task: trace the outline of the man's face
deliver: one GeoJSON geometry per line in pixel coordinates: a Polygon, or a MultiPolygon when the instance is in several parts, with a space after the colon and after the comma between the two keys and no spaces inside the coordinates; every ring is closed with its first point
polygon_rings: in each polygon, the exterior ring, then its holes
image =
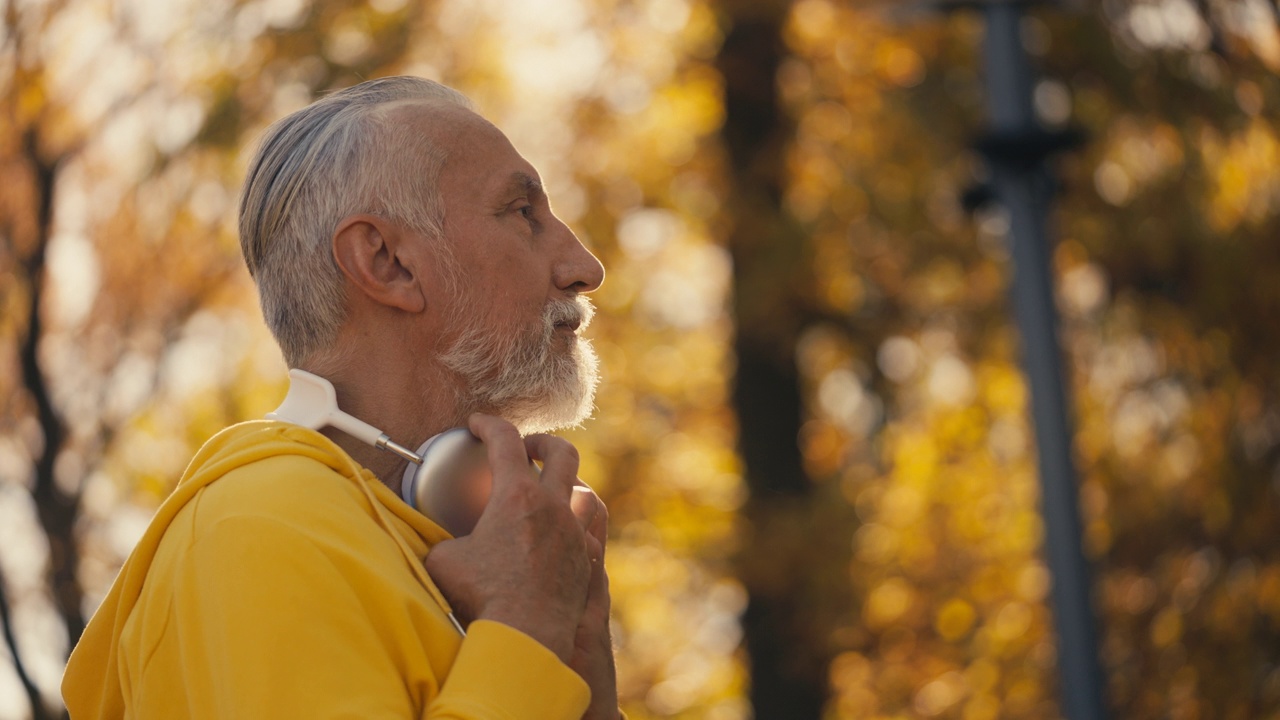
{"type": "Polygon", "coordinates": [[[446,243],[456,259],[458,291],[440,308],[449,315],[442,361],[462,379],[461,398],[467,409],[499,413],[527,434],[576,424],[590,415],[597,377],[597,360],[589,342],[579,336],[593,313],[584,294],[599,288],[605,274],[600,263],[552,212],[535,170],[513,147],[502,133],[478,116],[460,109],[440,110],[450,129],[442,140],[449,154],[440,178],[446,243]]]}

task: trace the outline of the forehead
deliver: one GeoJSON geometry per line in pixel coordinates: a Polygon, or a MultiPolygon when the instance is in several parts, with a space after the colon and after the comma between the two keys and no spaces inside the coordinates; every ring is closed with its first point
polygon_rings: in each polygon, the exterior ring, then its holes
{"type": "Polygon", "coordinates": [[[414,119],[424,133],[430,133],[435,144],[444,151],[444,165],[441,172],[440,185],[442,194],[464,194],[471,197],[501,194],[515,184],[538,186],[538,175],[532,165],[518,153],[510,141],[497,127],[477,114],[465,108],[449,105],[422,105],[412,110],[414,119]]]}

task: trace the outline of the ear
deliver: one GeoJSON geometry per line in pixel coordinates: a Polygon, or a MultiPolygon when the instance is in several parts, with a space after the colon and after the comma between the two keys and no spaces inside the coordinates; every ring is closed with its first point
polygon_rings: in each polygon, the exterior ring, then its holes
{"type": "Polygon", "coordinates": [[[350,283],[375,302],[409,312],[422,312],[426,306],[425,291],[409,257],[411,237],[397,225],[383,218],[367,214],[357,214],[343,219],[333,235],[332,247],[337,264],[350,283]]]}

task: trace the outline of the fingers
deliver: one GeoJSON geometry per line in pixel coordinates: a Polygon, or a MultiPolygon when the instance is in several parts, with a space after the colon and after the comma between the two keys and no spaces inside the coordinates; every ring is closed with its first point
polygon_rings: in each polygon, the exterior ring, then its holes
{"type": "MultiPolygon", "coordinates": [[[[584,486],[577,478],[579,459],[578,451],[572,444],[560,438],[544,434],[534,434],[522,439],[512,424],[498,417],[477,413],[469,417],[469,429],[486,445],[489,462],[498,476],[498,470],[516,467],[528,467],[532,459],[543,463],[542,478],[563,485],[567,498],[575,485],[584,486]]],[[[588,517],[584,527],[592,520],[588,517]]]]}
{"type": "Polygon", "coordinates": [[[534,434],[523,439],[529,457],[542,463],[542,471],[541,475],[543,482],[557,484],[562,490],[562,497],[571,498],[572,488],[580,482],[577,478],[579,463],[579,455],[577,449],[570,443],[560,438],[544,434],[534,434]]]}
{"type": "Polygon", "coordinates": [[[494,470],[494,489],[516,477],[535,478],[546,488],[552,490],[556,496],[568,501],[570,509],[584,532],[598,543],[600,552],[592,557],[602,558],[607,537],[608,515],[605,505],[591,489],[577,477],[580,459],[577,449],[568,441],[551,435],[536,434],[521,438],[513,425],[497,417],[477,413],[468,418],[471,431],[485,443],[490,463],[494,470]],[[531,468],[531,459],[540,461],[543,467],[540,475],[512,472],[513,468],[531,468]]]}
{"type": "Polygon", "coordinates": [[[588,531],[594,522],[599,510],[599,502],[592,491],[584,485],[578,484],[572,487],[572,494],[570,498],[570,507],[583,529],[588,531]]]}
{"type": "Polygon", "coordinates": [[[571,508],[584,530],[588,556],[593,564],[593,574],[603,571],[603,562],[607,537],[608,511],[602,500],[581,480],[577,480],[571,500],[571,508]]]}
{"type": "Polygon", "coordinates": [[[472,433],[484,443],[489,463],[493,471],[495,487],[513,480],[529,478],[530,455],[526,450],[525,443],[514,426],[508,422],[498,417],[477,413],[470,416],[468,423],[472,433]]]}
{"type": "Polygon", "coordinates": [[[574,493],[571,499],[571,507],[586,532],[595,538],[603,546],[607,540],[608,520],[608,511],[603,501],[595,494],[593,490],[579,479],[573,489],[574,493]]]}
{"type": "Polygon", "coordinates": [[[593,576],[601,569],[604,552],[604,546],[595,538],[589,534],[584,536],[587,556],[590,562],[593,576]]]}

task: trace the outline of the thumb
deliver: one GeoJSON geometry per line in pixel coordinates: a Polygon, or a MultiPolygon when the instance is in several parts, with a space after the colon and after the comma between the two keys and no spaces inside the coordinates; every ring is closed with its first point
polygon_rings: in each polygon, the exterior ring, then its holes
{"type": "Polygon", "coordinates": [[[570,503],[575,515],[588,535],[595,539],[600,544],[602,556],[604,546],[607,542],[608,528],[608,510],[604,503],[594,491],[581,480],[577,478],[570,503]]]}
{"type": "Polygon", "coordinates": [[[584,530],[590,530],[594,524],[600,509],[600,502],[591,489],[583,484],[575,484],[572,489],[572,494],[570,498],[570,508],[584,530]]]}

